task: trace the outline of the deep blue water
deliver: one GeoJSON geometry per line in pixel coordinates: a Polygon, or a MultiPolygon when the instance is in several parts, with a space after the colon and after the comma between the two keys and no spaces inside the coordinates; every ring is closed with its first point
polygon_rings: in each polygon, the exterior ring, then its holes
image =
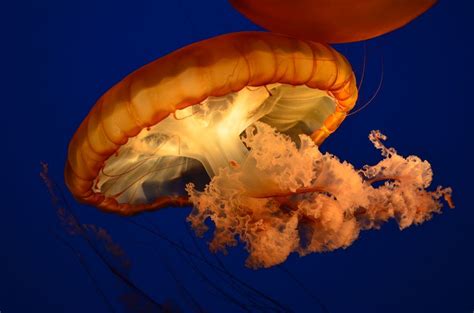
{"type": "MultiPolygon", "coordinates": [[[[68,141],[99,96],[132,70],[180,47],[205,38],[229,32],[260,29],[239,15],[225,0],[64,1],[42,0],[3,5],[1,14],[2,44],[2,108],[1,121],[3,145],[0,155],[2,166],[2,202],[0,209],[0,312],[107,312],[107,308],[77,258],[52,235],[57,227],[56,218],[46,188],[39,177],[40,161],[49,162],[52,177],[62,184],[62,174],[68,141]]],[[[284,266],[321,300],[330,312],[472,312],[474,308],[474,214],[472,200],[472,93],[473,83],[472,12],[468,1],[441,1],[438,5],[403,29],[366,42],[368,62],[359,104],[369,99],[379,83],[383,58],[384,79],[382,88],[373,102],[363,111],[347,119],[322,148],[359,166],[377,161],[378,155],[366,138],[370,130],[379,129],[389,136],[389,144],[395,146],[402,155],[415,154],[431,162],[435,175],[434,185],[450,185],[454,190],[455,210],[447,209],[427,223],[400,232],[394,222],[377,231],[365,232],[349,249],[299,258],[293,254],[284,266]]],[[[132,279],[159,302],[172,301],[187,311],[189,300],[177,280],[210,312],[240,312],[239,307],[224,300],[193,271],[186,258],[166,242],[160,241],[121,218],[99,212],[93,208],[74,204],[82,222],[104,227],[132,259],[132,279]]],[[[236,247],[226,256],[218,255],[229,271],[298,312],[317,312],[322,311],[286,273],[277,268],[255,271],[243,268],[245,256],[242,247],[236,247]]],[[[168,238],[195,250],[185,222],[188,209],[170,209],[135,218],[141,223],[154,222],[168,238]]],[[[86,246],[77,243],[111,301],[115,303],[121,287],[86,246]]],[[[336,46],[350,60],[357,75],[361,73],[364,43],[336,46]]],[[[197,261],[196,265],[218,285],[226,285],[213,271],[197,261]]],[[[197,241],[204,254],[213,260],[205,245],[206,239],[197,241]]]]}

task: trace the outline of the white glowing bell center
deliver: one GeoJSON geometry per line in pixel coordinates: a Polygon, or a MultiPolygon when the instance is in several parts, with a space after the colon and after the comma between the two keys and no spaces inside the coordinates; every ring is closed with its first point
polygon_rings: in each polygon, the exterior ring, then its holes
{"type": "Polygon", "coordinates": [[[248,150],[239,137],[245,129],[257,121],[261,121],[294,138],[301,133],[309,134],[320,128],[327,117],[336,110],[335,99],[325,91],[310,88],[306,86],[294,86],[282,84],[274,84],[260,87],[247,87],[237,92],[219,97],[210,97],[201,103],[178,110],[151,128],[142,130],[136,137],[131,138],[119,149],[117,154],[109,158],[96,180],[94,186],[95,191],[117,199],[119,203],[148,203],[160,194],[150,194],[151,187],[166,189],[167,182],[178,179],[186,172],[202,165],[210,178],[216,175],[220,168],[227,167],[232,160],[240,164],[247,156],[248,150]]]}

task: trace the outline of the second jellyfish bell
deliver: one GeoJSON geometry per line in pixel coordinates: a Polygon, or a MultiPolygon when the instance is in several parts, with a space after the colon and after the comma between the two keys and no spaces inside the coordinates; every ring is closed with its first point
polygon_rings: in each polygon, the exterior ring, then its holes
{"type": "Polygon", "coordinates": [[[405,25],[423,13],[435,4],[437,0],[291,0],[228,0],[233,6],[253,22],[273,32],[290,35],[297,38],[330,43],[345,43],[370,39],[395,30],[405,25]]]}

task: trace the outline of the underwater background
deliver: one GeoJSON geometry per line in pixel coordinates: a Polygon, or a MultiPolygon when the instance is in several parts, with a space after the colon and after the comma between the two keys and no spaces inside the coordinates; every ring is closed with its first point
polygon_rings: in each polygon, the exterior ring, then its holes
{"type": "Polygon", "coordinates": [[[65,1],[43,0],[3,4],[1,12],[2,46],[2,108],[1,121],[3,145],[0,157],[3,164],[0,213],[0,312],[153,312],[161,310],[192,312],[292,311],[297,312],[472,312],[474,308],[474,224],[472,169],[473,115],[472,102],[474,51],[472,44],[472,9],[469,1],[441,1],[426,13],[402,29],[362,43],[335,45],[336,49],[349,59],[359,80],[366,62],[358,107],[372,99],[383,76],[381,89],[365,109],[347,119],[320,148],[358,166],[375,163],[381,158],[367,138],[371,129],[379,129],[389,137],[386,145],[394,146],[401,155],[415,154],[431,163],[434,173],[433,190],[437,185],[452,186],[456,209],[446,209],[427,223],[400,231],[394,221],[378,230],[362,232],[360,239],[347,249],[302,257],[293,254],[282,266],[254,271],[243,266],[246,254],[242,246],[231,249],[227,255],[209,253],[206,244],[209,238],[196,239],[185,220],[190,209],[169,209],[128,218],[112,215],[75,203],[63,184],[63,170],[69,140],[99,96],[130,72],[151,61],[188,44],[224,33],[260,29],[242,16],[223,0],[192,1],[188,0],[162,1],[65,1]],[[53,203],[40,173],[42,169],[40,162],[48,162],[50,178],[55,181],[79,221],[86,225],[89,241],[58,223],[57,203],[53,203]],[[122,270],[118,276],[110,268],[122,270]]]}

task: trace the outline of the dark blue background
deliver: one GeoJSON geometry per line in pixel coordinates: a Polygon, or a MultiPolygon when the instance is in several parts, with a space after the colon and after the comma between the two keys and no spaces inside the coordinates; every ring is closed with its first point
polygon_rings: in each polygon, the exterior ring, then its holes
{"type": "MultiPolygon", "coordinates": [[[[180,47],[211,36],[235,31],[259,29],[234,11],[225,0],[191,1],[187,0],[163,1],[64,1],[45,0],[15,3],[1,8],[2,50],[2,97],[1,128],[2,200],[0,208],[0,309],[2,313],[25,312],[105,312],[106,308],[75,257],[50,234],[56,223],[48,194],[39,177],[40,161],[48,161],[52,176],[61,182],[68,141],[97,98],[132,70],[180,47]]],[[[370,98],[380,79],[382,56],[385,77],[382,89],[373,102],[360,113],[348,118],[322,148],[359,166],[377,161],[378,155],[366,138],[371,129],[381,129],[401,154],[416,154],[431,162],[435,175],[434,183],[452,186],[457,207],[422,225],[400,232],[393,222],[378,231],[365,232],[349,249],[323,254],[315,254],[302,258],[292,255],[285,266],[318,296],[332,312],[472,312],[474,308],[474,214],[472,206],[472,93],[473,85],[472,10],[466,1],[449,1],[445,0],[405,28],[366,43],[368,56],[365,82],[362,86],[360,104],[370,98]]],[[[83,221],[105,227],[133,259],[132,277],[160,302],[170,298],[182,305],[182,297],[163,263],[164,258],[203,306],[214,312],[238,312],[236,307],[217,299],[189,269],[172,247],[149,236],[118,217],[101,213],[90,207],[77,206],[83,221]]],[[[319,310],[290,279],[277,269],[253,271],[242,267],[245,254],[240,246],[221,258],[231,271],[300,312],[315,312],[319,310]]],[[[137,218],[154,220],[171,239],[191,243],[185,224],[186,209],[170,209],[137,218]]],[[[352,62],[356,74],[360,77],[364,43],[337,46],[352,62]]],[[[97,277],[103,280],[103,289],[112,290],[115,285],[105,271],[98,270],[97,277]]],[[[92,267],[101,265],[92,259],[92,267]]]]}

